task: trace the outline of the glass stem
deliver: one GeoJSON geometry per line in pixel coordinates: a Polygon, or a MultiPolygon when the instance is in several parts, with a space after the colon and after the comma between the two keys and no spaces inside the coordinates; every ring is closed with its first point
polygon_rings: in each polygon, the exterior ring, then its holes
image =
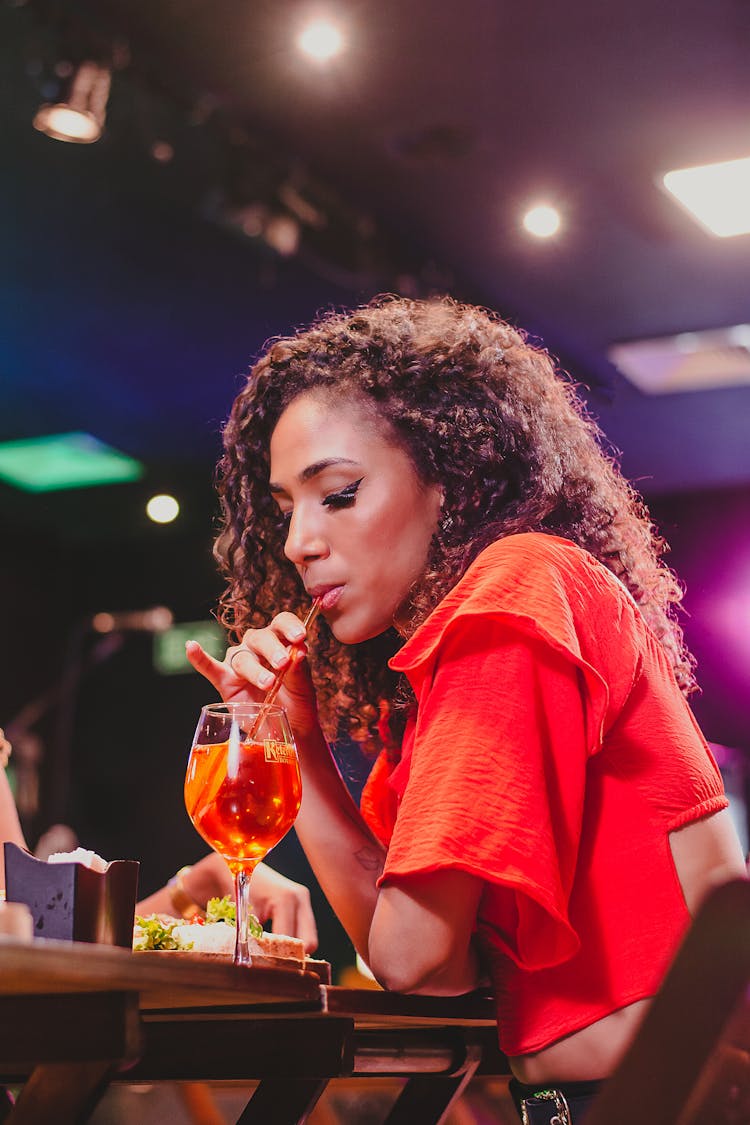
{"type": "Polygon", "coordinates": [[[236,929],[236,939],[234,964],[252,965],[252,958],[248,947],[249,931],[248,923],[251,912],[250,889],[251,877],[256,864],[241,866],[235,873],[236,929]]]}

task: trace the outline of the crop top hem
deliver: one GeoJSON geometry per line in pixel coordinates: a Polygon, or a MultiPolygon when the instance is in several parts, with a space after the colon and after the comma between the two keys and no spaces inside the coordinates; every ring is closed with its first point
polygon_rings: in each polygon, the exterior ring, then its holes
{"type": "Polygon", "coordinates": [[[545,1050],[608,1017],[640,1001],[653,999],[656,991],[640,988],[612,1002],[612,1006],[603,1003],[596,1012],[592,1007],[587,1011],[585,1022],[572,1026],[567,1026],[565,1032],[551,1027],[540,1033],[538,1039],[525,1043],[523,1049],[514,1051],[511,1045],[506,1042],[501,1047],[508,1058],[521,1058],[545,1050]]]}

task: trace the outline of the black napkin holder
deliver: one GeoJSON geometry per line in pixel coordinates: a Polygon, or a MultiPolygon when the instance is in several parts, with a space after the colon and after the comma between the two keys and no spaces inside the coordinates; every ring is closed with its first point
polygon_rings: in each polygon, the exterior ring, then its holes
{"type": "Polygon", "coordinates": [[[109,863],[104,871],[96,871],[77,861],[53,863],[38,860],[28,852],[12,843],[5,842],[4,853],[7,902],[26,903],[32,914],[35,937],[106,944],[132,948],[133,930],[138,879],[139,862],[130,860],[116,860],[109,863]]]}

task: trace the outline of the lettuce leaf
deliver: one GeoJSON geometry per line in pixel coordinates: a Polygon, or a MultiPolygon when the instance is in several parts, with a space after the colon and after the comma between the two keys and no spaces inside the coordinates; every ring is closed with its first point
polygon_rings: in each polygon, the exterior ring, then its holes
{"type": "MultiPolygon", "coordinates": [[[[154,914],[146,917],[136,915],[133,946],[134,951],[165,950],[181,950],[188,951],[193,949],[193,943],[183,939],[173,933],[176,927],[185,924],[183,920],[154,914]]],[[[205,924],[223,922],[234,927],[236,923],[236,910],[234,902],[228,894],[222,898],[211,898],[207,905],[205,924]]],[[[249,915],[249,933],[257,939],[263,935],[262,925],[254,914],[249,915]]]]}
{"type": "MultiPolygon", "coordinates": [[[[206,924],[223,921],[235,927],[236,924],[236,908],[234,902],[228,894],[222,898],[213,898],[208,901],[206,911],[206,924]]],[[[262,937],[263,930],[262,925],[254,914],[249,914],[248,928],[251,935],[256,938],[262,937]]]]}
{"type": "Polygon", "coordinates": [[[180,924],[179,920],[168,921],[158,915],[154,914],[146,917],[135,916],[136,930],[134,936],[133,947],[134,951],[192,949],[192,943],[179,942],[173,934],[174,928],[180,924]]]}

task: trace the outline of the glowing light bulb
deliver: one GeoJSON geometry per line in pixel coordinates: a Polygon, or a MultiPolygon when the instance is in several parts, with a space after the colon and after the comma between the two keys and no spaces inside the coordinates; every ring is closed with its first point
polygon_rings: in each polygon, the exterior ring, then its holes
{"type": "Polygon", "coordinates": [[[317,61],[326,62],[338,54],[343,49],[344,41],[342,33],[336,25],[327,20],[319,19],[311,22],[303,29],[297,40],[297,44],[301,51],[317,61]]]}
{"type": "Polygon", "coordinates": [[[526,231],[538,238],[549,238],[559,231],[561,224],[561,217],[557,209],[547,204],[538,204],[528,210],[523,217],[523,225],[526,231]]]}
{"type": "Polygon", "coordinates": [[[153,522],[161,524],[169,523],[175,520],[179,514],[180,508],[178,501],[170,495],[164,494],[159,494],[151,497],[146,506],[146,512],[148,516],[153,522]]]}

